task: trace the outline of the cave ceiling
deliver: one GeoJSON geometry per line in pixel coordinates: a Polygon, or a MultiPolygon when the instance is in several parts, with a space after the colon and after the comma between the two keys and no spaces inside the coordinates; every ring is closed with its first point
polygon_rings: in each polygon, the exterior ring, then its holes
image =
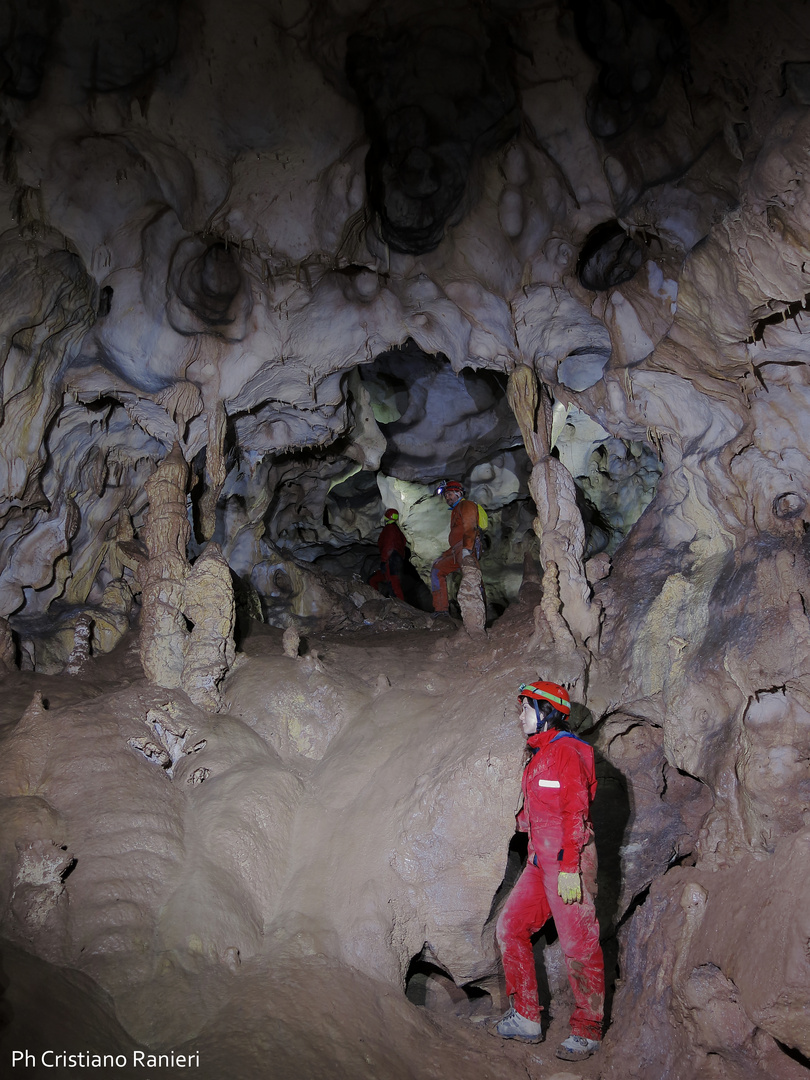
{"type": "MultiPolygon", "coordinates": [[[[742,535],[751,527],[789,532],[803,515],[807,462],[796,436],[803,411],[806,204],[802,185],[808,78],[798,44],[787,54],[780,42],[804,40],[800,5],[782,3],[779,33],[755,19],[756,5],[577,0],[571,3],[11,3],[0,22],[0,112],[5,144],[0,227],[2,228],[3,486],[0,615],[35,618],[55,603],[98,602],[114,571],[106,552],[122,514],[143,523],[143,478],[176,441],[193,467],[198,541],[216,530],[230,556],[234,516],[268,541],[288,542],[293,517],[282,487],[300,489],[298,533],[291,548],[311,559],[331,543],[321,534],[327,493],[358,468],[376,476],[382,497],[395,482],[429,485],[446,475],[460,475],[495,510],[518,498],[527,499],[520,435],[501,391],[515,365],[531,365],[593,450],[574,475],[600,513],[613,516],[613,549],[658,490],[664,544],[742,535]]],[[[353,529],[360,544],[371,539],[381,505],[369,497],[367,521],[353,529]]],[[[416,489],[397,488],[400,510],[423,506],[416,489]]]]}
{"type": "MultiPolygon", "coordinates": [[[[505,399],[506,376],[516,365],[529,364],[568,414],[568,442],[583,426],[576,478],[619,542],[658,490],[661,543],[727,543],[753,526],[777,534],[803,520],[808,465],[798,435],[806,396],[803,335],[807,206],[803,186],[808,71],[742,3],[57,3],[7,4],[0,27],[1,116],[5,145],[1,221],[4,421],[0,615],[33,618],[57,602],[97,602],[112,577],[107,549],[121,517],[143,522],[143,478],[177,441],[195,476],[197,540],[217,533],[229,555],[232,518],[312,560],[331,541],[323,535],[324,506],[331,489],[360,468],[391,496],[393,482],[426,485],[458,475],[495,510],[528,494],[520,434],[505,399]],[[282,488],[300,490],[291,514],[282,488]]],[[[779,41],[802,40],[801,5],[782,3],[779,41]]],[[[371,540],[381,504],[369,489],[367,521],[353,530],[359,544],[371,540]]],[[[398,488],[400,510],[423,505],[413,489],[398,488]]]]}

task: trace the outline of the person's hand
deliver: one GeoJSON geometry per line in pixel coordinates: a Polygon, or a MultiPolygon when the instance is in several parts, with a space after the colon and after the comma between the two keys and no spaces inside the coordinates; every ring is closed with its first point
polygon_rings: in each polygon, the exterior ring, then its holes
{"type": "Polygon", "coordinates": [[[558,876],[558,894],[565,904],[577,903],[581,902],[582,896],[580,877],[579,873],[572,873],[560,872],[558,876]]]}

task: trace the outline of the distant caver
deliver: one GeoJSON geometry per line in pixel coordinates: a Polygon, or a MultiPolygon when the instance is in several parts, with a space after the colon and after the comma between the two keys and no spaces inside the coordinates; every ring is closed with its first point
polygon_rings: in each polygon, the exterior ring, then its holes
{"type": "Polygon", "coordinates": [[[457,481],[446,481],[439,486],[437,494],[443,497],[451,511],[449,547],[434,561],[431,572],[431,587],[434,611],[438,614],[447,614],[449,606],[447,583],[447,575],[461,570],[463,564],[477,568],[480,555],[479,508],[475,502],[466,498],[463,485],[457,481]]]}

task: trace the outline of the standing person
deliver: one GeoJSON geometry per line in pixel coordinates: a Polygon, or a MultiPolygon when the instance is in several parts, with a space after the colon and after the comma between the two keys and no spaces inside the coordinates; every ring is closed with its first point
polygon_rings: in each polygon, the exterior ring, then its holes
{"type": "Polygon", "coordinates": [[[398,524],[399,514],[395,508],[389,508],[384,512],[383,526],[378,539],[378,547],[382,566],[369,580],[369,584],[380,592],[380,586],[387,585],[398,599],[405,601],[401,575],[409,555],[407,539],[398,524]]]}
{"type": "Polygon", "coordinates": [[[567,691],[557,684],[541,681],[521,685],[518,698],[529,757],[522,778],[523,805],[517,816],[517,829],[529,833],[527,864],[509,896],[497,923],[496,935],[502,955],[507,990],[513,1005],[494,1028],[500,1036],[532,1042],[542,1042],[541,1016],[531,938],[552,916],[562,947],[576,1006],[570,1020],[571,1035],[558,1047],[557,1057],[570,1061],[582,1061],[599,1049],[604,1007],[604,967],[595,908],[597,858],[589,809],[596,789],[593,748],[569,731],[570,700],[567,691]]]}
{"type": "Polygon", "coordinates": [[[431,585],[434,612],[447,615],[449,607],[446,576],[461,569],[463,559],[470,558],[477,568],[480,551],[479,528],[479,513],[477,504],[465,498],[464,488],[459,481],[447,481],[438,486],[437,494],[442,495],[451,511],[449,547],[434,561],[431,572],[431,585]]]}

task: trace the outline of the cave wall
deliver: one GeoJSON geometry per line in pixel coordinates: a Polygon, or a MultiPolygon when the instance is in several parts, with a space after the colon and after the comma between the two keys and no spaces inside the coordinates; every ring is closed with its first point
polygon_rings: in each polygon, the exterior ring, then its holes
{"type": "MultiPolygon", "coordinates": [[[[614,2],[447,4],[177,2],[8,5],[0,23],[0,119],[5,145],[0,195],[0,547],[0,615],[14,630],[20,665],[47,673],[62,670],[81,616],[92,616],[95,652],[111,650],[142,603],[137,561],[146,526],[147,480],[175,445],[188,466],[192,558],[213,541],[277,626],[313,618],[340,630],[373,622],[370,592],[349,578],[364,573],[383,505],[398,505],[423,572],[447,521],[426,499],[437,479],[456,473],[493,512],[488,588],[501,610],[518,596],[524,553],[536,558],[526,449],[505,395],[508,376],[525,364],[570,420],[556,428],[559,457],[606,520],[599,569],[588,573],[593,631],[586,640],[551,597],[522,646],[526,664],[553,667],[587,706],[596,745],[624,776],[638,812],[622,841],[623,875],[614,915],[624,922],[614,1041],[637,1039],[637,1057],[663,1076],[676,1060],[697,1077],[712,1054],[731,1075],[757,1075],[810,1056],[803,1016],[810,978],[795,915],[810,818],[807,539],[810,450],[807,433],[808,167],[810,21],[803,3],[614,2]],[[783,879],[789,979],[754,979],[755,958],[740,966],[752,921],[772,943],[778,932],[758,913],[761,894],[783,879]],[[329,584],[323,571],[343,566],[343,584],[329,584]],[[671,979],[651,985],[650,971],[672,969],[671,979]],[[747,914],[724,925],[729,904],[747,914]]],[[[429,936],[443,942],[447,968],[467,982],[496,962],[478,943],[458,943],[444,889],[422,884],[391,920],[400,938],[378,953],[379,912],[354,926],[352,890],[341,898],[332,952],[394,984],[429,936]]],[[[485,875],[446,887],[479,915],[496,873],[495,824],[485,875]]],[[[290,911],[323,886],[303,876],[289,895],[290,911]]],[[[313,862],[329,839],[312,829],[313,862]]]]}

